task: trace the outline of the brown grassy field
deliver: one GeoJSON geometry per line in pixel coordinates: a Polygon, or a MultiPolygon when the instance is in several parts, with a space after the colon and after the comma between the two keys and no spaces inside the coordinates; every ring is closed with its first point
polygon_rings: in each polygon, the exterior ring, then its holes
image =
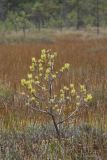
{"type": "MultiPolygon", "coordinates": [[[[57,34],[52,33],[52,35],[47,33],[45,37],[41,36],[34,41],[26,41],[19,43],[14,42],[12,37],[12,43],[4,43],[0,44],[0,160],[4,160],[6,159],[11,160],[15,159],[19,160],[46,160],[50,159],[79,160],[98,160],[96,159],[106,160],[107,158],[107,113],[107,38],[99,36],[100,37],[92,37],[85,35],[81,36],[80,33],[73,34],[65,33],[67,34],[62,34],[58,32],[57,34]],[[28,107],[25,106],[25,101],[20,93],[21,93],[22,89],[20,84],[20,80],[25,77],[28,72],[31,61],[31,57],[39,57],[41,49],[52,49],[52,51],[56,51],[58,54],[58,58],[56,61],[56,67],[60,68],[59,67],[63,64],[67,62],[71,64],[71,69],[69,72],[69,77],[64,76],[64,80],[61,81],[61,84],[67,82],[67,83],[72,82],[76,84],[78,83],[85,84],[87,89],[91,92],[93,96],[93,100],[89,107],[84,110],[74,121],[70,121],[63,125],[61,132],[61,144],[57,141],[56,136],[56,132],[51,123],[45,123],[49,121],[49,117],[36,113],[28,107]]],[[[69,108],[66,110],[66,114],[70,112],[69,108]]]]}
{"type": "MultiPolygon", "coordinates": [[[[72,68],[70,72],[70,78],[72,82],[77,83],[82,83],[86,85],[94,95],[94,99],[93,104],[90,109],[85,111],[81,117],[81,121],[89,122],[92,124],[107,130],[107,120],[106,116],[107,110],[107,39],[105,38],[88,39],[84,38],[78,38],[78,36],[74,36],[70,35],[62,36],[61,35],[56,37],[54,41],[50,43],[46,42],[37,42],[17,44],[0,44],[0,77],[1,83],[8,84],[15,91],[20,92],[20,81],[26,74],[30,65],[32,56],[39,57],[41,49],[45,48],[46,49],[51,49],[58,53],[58,58],[56,63],[58,67],[63,63],[68,62],[71,64],[72,68]]],[[[21,122],[22,126],[31,121],[32,121],[32,113],[28,116],[27,112],[23,109],[22,104],[17,104],[17,107],[6,106],[4,110],[1,107],[2,122],[3,124],[13,126],[17,126],[21,122]],[[23,120],[19,121],[20,117],[23,120]],[[23,110],[23,115],[22,113],[23,110]]],[[[39,117],[40,121],[44,120],[43,118],[39,117]]],[[[76,122],[80,122],[79,118],[76,122]]]]}

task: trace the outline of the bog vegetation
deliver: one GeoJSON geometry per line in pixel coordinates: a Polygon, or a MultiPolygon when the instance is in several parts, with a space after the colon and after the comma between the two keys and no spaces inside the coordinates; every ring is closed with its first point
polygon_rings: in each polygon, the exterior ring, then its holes
{"type": "Polygon", "coordinates": [[[107,32],[106,28],[107,24],[107,4],[106,0],[23,0],[0,0],[0,160],[107,160],[107,77],[107,32]]]}
{"type": "Polygon", "coordinates": [[[107,50],[106,46],[107,40],[106,38],[92,39],[87,39],[79,37],[79,35],[75,36],[70,34],[66,36],[62,34],[61,36],[52,37],[51,42],[46,40],[27,43],[13,44],[1,44],[0,47],[0,118],[0,159],[7,160],[17,159],[34,160],[50,159],[55,160],[60,159],[68,160],[75,159],[81,160],[90,159],[92,160],[101,159],[107,160],[107,119],[106,115],[107,111],[107,55],[106,56],[107,50]],[[55,120],[60,133],[60,137],[61,141],[58,140],[58,135],[56,131],[50,115],[36,112],[37,111],[41,111],[55,114],[55,120]],[[64,120],[78,108],[79,108],[79,112],[77,113],[75,118],[68,119],[59,125],[58,123],[64,120]],[[20,83],[21,78],[24,89],[20,83]],[[83,104],[86,106],[82,108],[83,104]]]}

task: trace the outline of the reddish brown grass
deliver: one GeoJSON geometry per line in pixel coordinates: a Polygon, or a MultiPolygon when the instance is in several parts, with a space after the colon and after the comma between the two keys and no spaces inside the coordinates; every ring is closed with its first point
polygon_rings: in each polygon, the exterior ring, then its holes
{"type": "Polygon", "coordinates": [[[22,79],[26,74],[28,70],[29,65],[31,61],[31,57],[33,56],[38,57],[40,53],[40,50],[44,48],[48,49],[52,49],[52,50],[57,52],[58,54],[57,66],[59,66],[63,63],[65,62],[69,62],[72,66],[72,70],[70,72],[70,79],[74,82],[84,83],[86,84],[88,88],[94,92],[95,90],[100,91],[96,94],[99,94],[95,103],[90,112],[86,111],[83,117],[83,121],[85,117],[85,120],[90,121],[93,125],[95,121],[97,124],[100,117],[101,115],[101,126],[103,122],[103,127],[105,126],[104,122],[105,120],[107,121],[105,118],[106,108],[106,101],[107,99],[104,99],[104,96],[107,96],[107,39],[104,38],[100,39],[91,39],[93,40],[79,39],[75,38],[75,39],[70,38],[72,39],[65,37],[67,38],[60,39],[62,38],[57,38],[57,40],[53,43],[40,43],[38,42],[34,43],[12,44],[8,44],[0,45],[0,79],[4,82],[8,83],[14,88],[18,90],[20,90],[20,79],[22,79]],[[96,110],[96,106],[97,108],[97,113],[96,110]],[[90,116],[93,115],[95,116],[90,116]]]}

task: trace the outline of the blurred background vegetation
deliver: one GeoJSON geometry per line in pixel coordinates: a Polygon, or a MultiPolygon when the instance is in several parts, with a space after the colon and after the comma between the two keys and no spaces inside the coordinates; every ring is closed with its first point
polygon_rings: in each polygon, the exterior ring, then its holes
{"type": "Polygon", "coordinates": [[[13,30],[16,32],[20,30],[22,30],[25,36],[27,30],[29,31],[36,28],[40,31],[43,28],[56,28],[62,31],[64,27],[68,28],[72,27],[78,30],[82,28],[91,27],[97,27],[97,33],[99,33],[99,27],[106,27],[107,23],[107,1],[103,0],[29,0],[1,0],[0,3],[0,30],[2,31],[13,30]]]}

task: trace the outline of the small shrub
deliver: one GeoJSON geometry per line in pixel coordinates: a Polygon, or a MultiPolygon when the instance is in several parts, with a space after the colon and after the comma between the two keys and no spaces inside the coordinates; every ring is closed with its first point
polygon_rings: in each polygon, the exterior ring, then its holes
{"type": "Polygon", "coordinates": [[[59,124],[63,123],[71,118],[72,120],[76,115],[76,114],[82,110],[83,110],[84,106],[88,106],[88,104],[92,99],[92,95],[87,91],[85,86],[82,84],[79,85],[79,87],[76,87],[75,84],[71,83],[67,85],[62,83],[61,85],[61,81],[64,74],[68,78],[69,71],[70,69],[70,65],[69,63],[65,63],[60,69],[56,69],[55,62],[55,61],[57,57],[57,53],[55,51],[54,54],[51,50],[47,50],[43,49],[41,52],[40,58],[37,61],[35,57],[32,58],[32,63],[30,67],[30,70],[27,76],[27,79],[22,79],[21,82],[22,86],[24,86],[26,90],[25,89],[25,94],[28,98],[28,103],[27,105],[31,107],[33,110],[46,114],[51,117],[52,120],[55,127],[58,138],[59,139],[60,139],[60,135],[59,124]],[[71,114],[66,117],[65,112],[67,108],[72,109],[72,105],[75,109],[71,114]]]}

